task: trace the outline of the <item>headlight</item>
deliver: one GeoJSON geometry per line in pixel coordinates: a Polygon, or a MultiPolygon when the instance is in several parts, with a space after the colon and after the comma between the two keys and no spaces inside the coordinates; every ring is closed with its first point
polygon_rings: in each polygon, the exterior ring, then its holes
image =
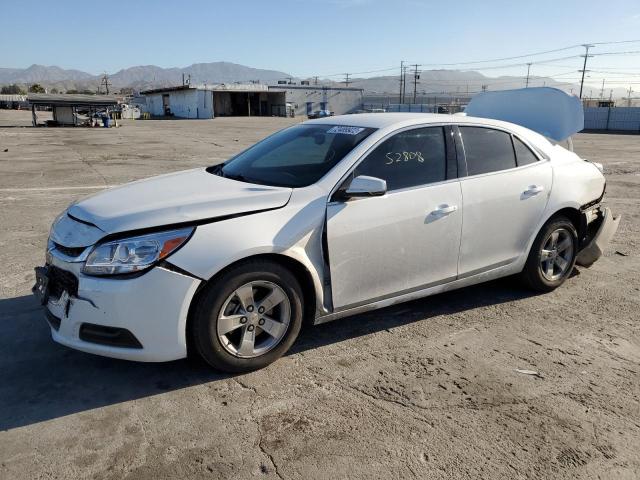
{"type": "Polygon", "coordinates": [[[111,275],[137,272],[145,269],[168,256],[187,241],[194,230],[194,226],[177,230],[167,231],[107,242],[96,245],[89,255],[83,268],[83,273],[90,275],[111,275]]]}

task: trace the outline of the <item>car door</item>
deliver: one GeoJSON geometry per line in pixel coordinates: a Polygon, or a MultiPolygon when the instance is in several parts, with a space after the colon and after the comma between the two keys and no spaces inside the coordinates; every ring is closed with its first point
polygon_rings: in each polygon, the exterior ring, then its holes
{"type": "Polygon", "coordinates": [[[552,184],[552,170],[549,162],[537,156],[522,140],[508,132],[492,128],[460,125],[459,130],[462,142],[467,176],[460,179],[464,206],[459,271],[460,278],[509,264],[517,259],[524,251],[545,210],[552,184]]]}
{"type": "Polygon", "coordinates": [[[365,175],[384,179],[387,183],[387,193],[379,197],[340,199],[340,189],[328,204],[326,226],[333,306],[338,310],[427,287],[456,278],[462,220],[461,193],[455,161],[455,152],[451,129],[443,127],[423,127],[403,130],[383,141],[367,155],[342,185],[343,190],[355,176],[365,175]]]}

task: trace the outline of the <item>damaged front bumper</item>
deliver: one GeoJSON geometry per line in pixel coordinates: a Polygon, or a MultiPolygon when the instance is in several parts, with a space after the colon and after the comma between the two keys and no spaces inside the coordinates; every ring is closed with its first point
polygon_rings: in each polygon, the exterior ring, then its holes
{"type": "Polygon", "coordinates": [[[90,353],[121,359],[151,362],[175,360],[186,356],[186,323],[189,305],[201,280],[157,266],[141,275],[135,275],[127,278],[92,277],[82,274],[82,262],[69,262],[65,256],[54,250],[48,257],[47,266],[36,268],[36,284],[32,290],[44,307],[46,318],[50,326],[53,340],[68,347],[90,353]]]}
{"type": "Polygon", "coordinates": [[[622,215],[614,216],[610,209],[600,207],[595,219],[587,225],[587,237],[583,247],[577,256],[576,261],[577,264],[584,267],[589,267],[602,256],[605,249],[608,245],[616,232],[622,215]]]}

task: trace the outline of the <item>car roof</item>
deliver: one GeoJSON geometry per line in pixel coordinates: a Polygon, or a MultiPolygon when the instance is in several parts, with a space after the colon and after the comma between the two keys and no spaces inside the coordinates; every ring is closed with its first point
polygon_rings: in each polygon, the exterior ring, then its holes
{"type": "Polygon", "coordinates": [[[462,125],[467,124],[482,125],[507,129],[524,137],[546,151],[551,147],[550,142],[543,136],[527,128],[508,122],[486,118],[469,116],[461,114],[413,113],[401,112],[389,112],[385,113],[374,113],[352,114],[327,117],[305,121],[304,124],[317,124],[340,125],[381,129],[392,127],[401,128],[413,125],[432,124],[455,124],[462,125]]]}

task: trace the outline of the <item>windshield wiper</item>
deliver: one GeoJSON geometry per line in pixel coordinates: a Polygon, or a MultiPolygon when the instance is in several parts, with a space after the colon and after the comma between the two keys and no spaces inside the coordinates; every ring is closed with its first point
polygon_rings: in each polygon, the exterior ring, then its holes
{"type": "Polygon", "coordinates": [[[246,177],[240,174],[224,174],[222,171],[222,176],[229,179],[234,180],[250,183],[254,183],[253,182],[249,181],[246,177]]]}
{"type": "Polygon", "coordinates": [[[223,170],[224,163],[220,164],[207,168],[207,170],[209,173],[223,177],[225,176],[223,170]]]}

